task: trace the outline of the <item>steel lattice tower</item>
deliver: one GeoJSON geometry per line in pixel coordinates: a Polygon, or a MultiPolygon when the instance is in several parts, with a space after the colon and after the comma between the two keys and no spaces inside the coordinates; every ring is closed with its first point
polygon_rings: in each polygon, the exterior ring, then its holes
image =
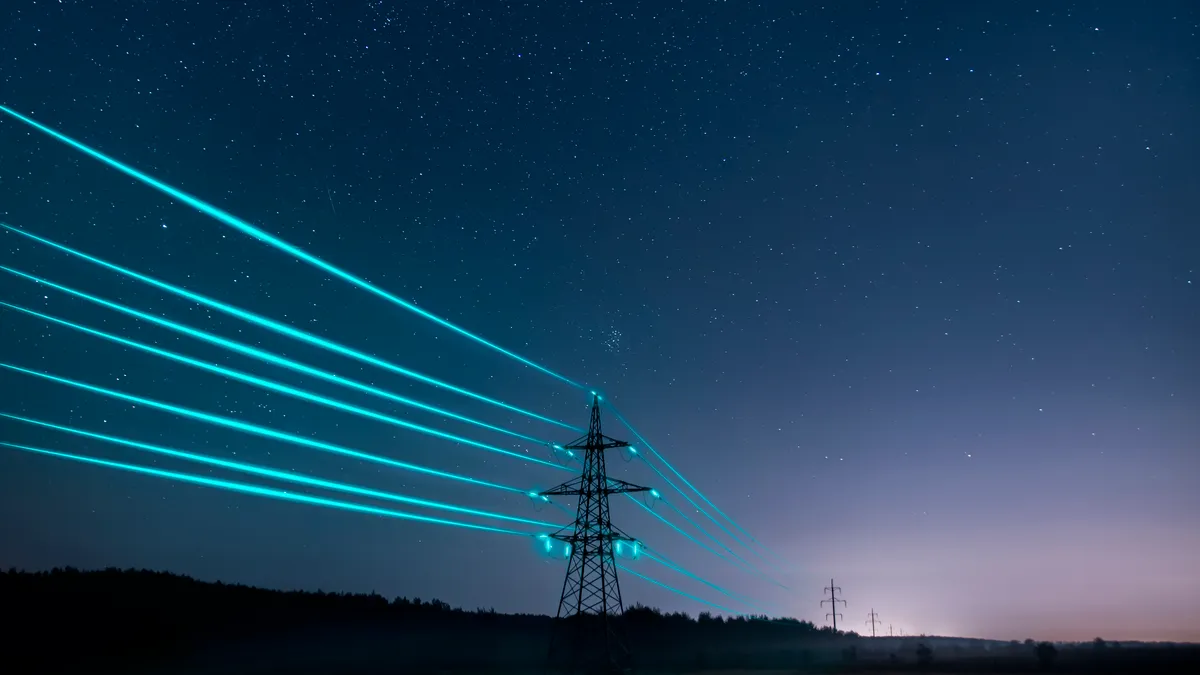
{"type": "Polygon", "coordinates": [[[579,499],[575,522],[549,536],[570,546],[570,555],[550,648],[550,664],[588,673],[623,671],[629,668],[629,654],[611,618],[621,616],[623,608],[613,548],[622,544],[637,545],[634,540],[612,525],[610,517],[609,495],[645,491],[651,489],[606,477],[605,450],[628,447],[628,443],[604,436],[601,430],[599,397],[593,394],[589,431],[563,448],[583,452],[582,476],[540,493],[545,496],[575,496],[579,499]]]}

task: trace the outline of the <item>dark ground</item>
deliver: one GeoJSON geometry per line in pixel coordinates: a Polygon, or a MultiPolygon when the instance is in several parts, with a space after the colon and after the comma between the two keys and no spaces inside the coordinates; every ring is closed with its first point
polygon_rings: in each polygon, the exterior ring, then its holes
{"type": "MultiPolygon", "coordinates": [[[[92,572],[57,570],[46,573],[0,572],[0,603],[5,629],[0,671],[9,674],[67,672],[202,675],[375,675],[385,673],[542,673],[553,622],[549,617],[455,610],[443,603],[365,595],[283,592],[203,582],[165,573],[111,570],[92,572]]],[[[807,622],[746,619],[724,621],[705,616],[695,618],[638,607],[628,610],[622,625],[639,672],[646,673],[895,673],[1200,673],[1200,646],[1099,643],[1055,645],[1050,664],[1039,662],[1036,644],[939,637],[867,638],[820,629],[807,622]]]]}

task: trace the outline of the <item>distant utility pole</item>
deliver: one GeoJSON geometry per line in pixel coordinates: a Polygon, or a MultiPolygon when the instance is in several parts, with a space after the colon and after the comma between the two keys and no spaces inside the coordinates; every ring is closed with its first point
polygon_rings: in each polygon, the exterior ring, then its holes
{"type": "Polygon", "coordinates": [[[831,577],[831,585],[825,588],[824,592],[829,594],[830,598],[821,600],[820,606],[823,606],[828,601],[831,605],[831,612],[827,614],[827,619],[832,618],[833,631],[837,632],[837,620],[838,616],[845,616],[839,614],[836,609],[838,601],[845,607],[847,603],[842,599],[836,596],[836,592],[842,592],[842,589],[833,585],[833,580],[831,577]]]}
{"type": "Polygon", "coordinates": [[[894,637],[894,635],[893,628],[891,624],[889,624],[889,637],[894,637]]]}
{"type": "Polygon", "coordinates": [[[878,615],[872,608],[868,616],[869,616],[868,620],[864,623],[870,623],[872,630],[872,638],[876,637],[876,624],[880,623],[878,620],[878,615]]]}

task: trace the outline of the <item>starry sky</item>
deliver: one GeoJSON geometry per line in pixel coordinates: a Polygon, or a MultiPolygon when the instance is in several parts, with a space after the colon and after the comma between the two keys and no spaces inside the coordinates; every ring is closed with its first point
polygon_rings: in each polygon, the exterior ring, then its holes
{"type": "MultiPolygon", "coordinates": [[[[612,475],[655,488],[760,571],[754,574],[701,548],[623,498],[612,502],[616,524],[697,575],[785,614],[825,624],[820,592],[832,576],[848,601],[842,625],[861,630],[872,607],[895,631],[999,638],[1200,640],[1200,447],[1200,238],[1198,234],[1200,10],[1194,2],[575,2],[28,2],[6,2],[0,27],[0,102],[218,207],[539,364],[602,391],[656,450],[776,556],[753,557],[629,455],[610,455],[612,475]]],[[[26,568],[136,566],[263,586],[437,597],[457,606],[554,613],[564,565],[539,554],[533,540],[282,502],[0,448],[0,565],[26,568]]],[[[532,412],[584,426],[590,396],[240,233],[11,118],[0,115],[0,221],[532,412]]],[[[0,307],[0,361],[343,446],[531,490],[547,488],[571,475],[271,392],[0,307]]],[[[568,518],[521,497],[319,452],[8,371],[0,372],[0,412],[391,492],[556,523],[568,518]]],[[[269,332],[5,231],[0,234],[0,264],[523,434],[563,444],[576,434],[269,332]]],[[[544,460],[548,449],[274,367],[4,273],[0,300],[544,460]]],[[[281,485],[0,418],[0,440],[255,484],[281,485]]],[[[695,613],[707,607],[626,574],[625,600],[695,613]]],[[[747,612],[710,588],[644,559],[624,564],[682,591],[747,612]]],[[[415,507],[341,495],[346,500],[439,516],[415,507]]],[[[606,412],[605,431],[621,439],[632,435],[606,412]]],[[[676,513],[654,510],[711,545],[676,513]]]]}

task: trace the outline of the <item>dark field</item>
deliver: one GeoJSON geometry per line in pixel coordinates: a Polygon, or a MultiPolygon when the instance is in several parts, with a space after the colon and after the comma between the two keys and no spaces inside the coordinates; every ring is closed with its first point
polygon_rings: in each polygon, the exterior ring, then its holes
{"type": "MultiPolygon", "coordinates": [[[[6,646],[0,672],[15,674],[65,672],[204,675],[373,675],[387,673],[543,673],[553,621],[549,617],[454,610],[443,603],[385,599],[378,596],[282,592],[199,582],[172,574],[132,571],[85,572],[58,570],[48,573],[0,573],[0,604],[4,612],[6,646]]],[[[1200,648],[1191,646],[1102,643],[1044,645],[946,637],[869,638],[819,629],[807,622],[689,617],[635,606],[621,620],[638,673],[722,673],[936,673],[1200,673],[1200,648]]]]}

